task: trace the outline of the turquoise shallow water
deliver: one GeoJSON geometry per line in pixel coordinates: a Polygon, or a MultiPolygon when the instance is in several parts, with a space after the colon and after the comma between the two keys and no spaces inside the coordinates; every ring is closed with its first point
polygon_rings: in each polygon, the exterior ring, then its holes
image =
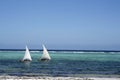
{"type": "Polygon", "coordinates": [[[23,58],[24,54],[24,51],[0,51],[0,75],[5,74],[12,75],[16,75],[20,76],[25,75],[39,75],[56,76],[72,76],[82,74],[90,74],[107,75],[120,75],[120,52],[87,52],[69,51],[51,51],[49,52],[52,59],[51,61],[47,62],[40,62],[37,60],[41,57],[42,53],[41,51],[31,51],[31,54],[33,61],[29,63],[22,63],[18,61],[23,58]]]}

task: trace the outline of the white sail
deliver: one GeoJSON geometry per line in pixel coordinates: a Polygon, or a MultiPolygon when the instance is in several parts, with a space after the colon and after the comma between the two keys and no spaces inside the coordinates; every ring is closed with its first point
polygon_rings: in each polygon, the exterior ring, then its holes
{"type": "Polygon", "coordinates": [[[43,44],[43,53],[41,59],[43,59],[50,60],[51,58],[47,50],[43,44]]]}
{"type": "Polygon", "coordinates": [[[23,60],[24,62],[24,60],[28,60],[32,61],[29,50],[27,46],[26,45],[26,49],[25,54],[23,60]]]}

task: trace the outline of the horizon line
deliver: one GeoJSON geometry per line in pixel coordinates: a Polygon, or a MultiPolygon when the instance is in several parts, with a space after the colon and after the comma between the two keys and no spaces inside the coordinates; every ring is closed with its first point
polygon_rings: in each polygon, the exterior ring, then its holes
{"type": "MultiPolygon", "coordinates": [[[[89,50],[85,49],[87,50],[83,49],[85,50],[79,49],[46,49],[49,51],[78,51],[91,52],[120,52],[120,50],[96,50],[98,49],[91,50],[87,49],[89,50]]],[[[0,49],[0,51],[25,51],[25,49],[0,49]]],[[[44,49],[28,49],[31,51],[42,51],[44,49]]]]}

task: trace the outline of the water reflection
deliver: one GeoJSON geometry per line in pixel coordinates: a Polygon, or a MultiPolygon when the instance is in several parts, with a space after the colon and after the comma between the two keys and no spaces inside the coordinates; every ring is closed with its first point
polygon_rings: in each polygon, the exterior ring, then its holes
{"type": "Polygon", "coordinates": [[[29,68],[31,63],[30,61],[25,61],[24,64],[25,68],[29,68]]]}

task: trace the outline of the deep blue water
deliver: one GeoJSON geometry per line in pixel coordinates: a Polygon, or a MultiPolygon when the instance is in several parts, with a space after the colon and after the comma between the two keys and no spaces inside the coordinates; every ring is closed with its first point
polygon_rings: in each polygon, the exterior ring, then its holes
{"type": "Polygon", "coordinates": [[[51,51],[49,52],[52,59],[48,62],[41,62],[37,60],[41,57],[42,52],[40,51],[31,51],[31,56],[33,60],[32,62],[28,63],[22,63],[18,61],[23,58],[24,54],[24,51],[1,51],[0,54],[0,75],[6,74],[11,75],[16,75],[20,76],[25,75],[38,75],[55,76],[79,76],[81,74],[90,74],[107,75],[120,75],[120,52],[88,52],[64,51],[51,51]]]}

